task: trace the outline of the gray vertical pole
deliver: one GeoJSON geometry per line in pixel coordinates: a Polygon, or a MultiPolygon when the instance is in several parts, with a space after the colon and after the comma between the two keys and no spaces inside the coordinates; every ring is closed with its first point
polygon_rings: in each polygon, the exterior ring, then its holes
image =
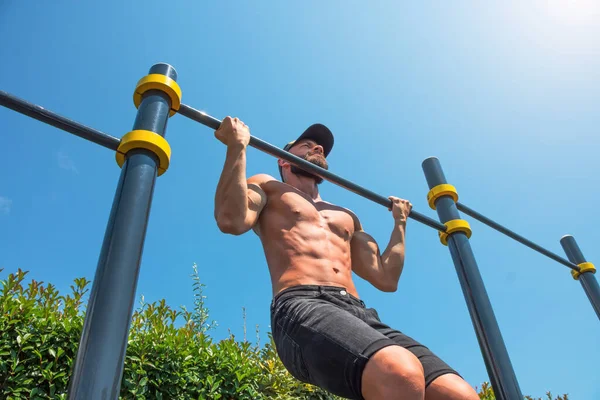
{"type": "MultiPolygon", "coordinates": [[[[594,275],[595,271],[595,267],[591,266],[588,271],[579,273],[572,271],[575,279],[579,280],[599,319],[600,319],[600,287],[594,275]]],[[[587,263],[580,249],[573,236],[569,235],[565,235],[560,241],[561,244],[569,260],[574,263],[580,265],[578,264],[587,263]]]]}
{"type": "MultiPolygon", "coordinates": [[[[82,333],[69,387],[69,399],[93,400],[98,399],[118,399],[120,389],[128,337],[145,237],[155,182],[158,170],[158,159],[150,150],[134,149],[127,153],[122,169],[103,242],[88,304],[82,333]]],[[[150,90],[144,94],[138,110],[133,130],[148,130],[164,136],[171,105],[171,101],[168,95],[158,90],[150,90]]],[[[176,81],[176,72],[170,65],[158,64],[149,69],[151,74],[163,74],[176,81]]]]}
{"type": "MultiPolygon", "coordinates": [[[[466,234],[462,232],[451,233],[448,241],[449,249],[455,266],[484,360],[495,395],[498,400],[519,400],[523,397],[497,322],[481,276],[466,234]]],[[[438,159],[434,157],[425,160],[422,164],[423,169],[430,189],[447,182],[438,159]]],[[[441,196],[436,203],[436,209],[441,222],[445,223],[451,220],[461,219],[454,200],[449,196],[441,196]]]]}

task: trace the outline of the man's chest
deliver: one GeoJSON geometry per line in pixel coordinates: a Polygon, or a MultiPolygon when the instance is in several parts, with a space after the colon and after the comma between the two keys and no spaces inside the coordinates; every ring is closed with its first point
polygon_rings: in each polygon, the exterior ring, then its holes
{"type": "Polygon", "coordinates": [[[283,224],[295,224],[318,228],[325,228],[342,237],[348,237],[352,235],[354,231],[354,220],[348,211],[341,207],[320,201],[314,202],[303,195],[292,191],[288,191],[269,196],[268,202],[264,212],[270,216],[273,220],[283,224]]]}

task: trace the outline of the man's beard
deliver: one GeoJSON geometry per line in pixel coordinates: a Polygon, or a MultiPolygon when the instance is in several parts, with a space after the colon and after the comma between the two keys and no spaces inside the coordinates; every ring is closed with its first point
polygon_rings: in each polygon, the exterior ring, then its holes
{"type": "MultiPolygon", "coordinates": [[[[322,155],[318,154],[313,154],[311,155],[307,154],[301,158],[305,160],[326,170],[328,169],[328,164],[326,160],[322,155]]],[[[307,177],[314,179],[317,185],[323,182],[323,178],[310,173],[295,166],[291,164],[291,173],[307,177]]]]}

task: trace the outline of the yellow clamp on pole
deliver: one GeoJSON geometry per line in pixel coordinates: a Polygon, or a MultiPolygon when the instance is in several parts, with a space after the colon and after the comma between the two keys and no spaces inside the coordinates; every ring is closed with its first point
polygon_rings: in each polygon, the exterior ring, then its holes
{"type": "Polygon", "coordinates": [[[435,203],[437,199],[443,196],[451,196],[455,202],[459,201],[458,200],[458,194],[456,189],[453,185],[447,184],[441,184],[434,187],[428,192],[427,196],[427,200],[430,207],[434,210],[436,209],[435,203]]]}
{"type": "Polygon", "coordinates": [[[146,91],[154,89],[163,91],[171,98],[171,107],[170,116],[174,115],[179,110],[181,103],[182,92],[176,81],[162,74],[149,74],[138,81],[133,98],[136,108],[138,108],[142,100],[142,96],[146,91]]]}
{"type": "Polygon", "coordinates": [[[450,234],[458,232],[462,232],[466,234],[467,238],[471,238],[472,232],[469,224],[466,220],[458,219],[446,221],[445,225],[447,228],[446,232],[438,232],[440,239],[442,244],[447,246],[448,240],[450,234]]]}
{"type": "Polygon", "coordinates": [[[133,130],[122,137],[121,141],[116,153],[116,160],[119,166],[122,167],[125,161],[125,156],[127,152],[133,149],[140,148],[146,149],[154,153],[159,158],[158,172],[158,176],[162,175],[168,169],[170,162],[171,150],[167,141],[161,136],[154,132],[145,130],[133,130]]]}
{"type": "Polygon", "coordinates": [[[595,274],[596,270],[595,265],[590,262],[579,263],[578,265],[581,271],[571,270],[572,277],[576,280],[578,280],[580,275],[587,272],[591,272],[591,273],[595,274]]]}

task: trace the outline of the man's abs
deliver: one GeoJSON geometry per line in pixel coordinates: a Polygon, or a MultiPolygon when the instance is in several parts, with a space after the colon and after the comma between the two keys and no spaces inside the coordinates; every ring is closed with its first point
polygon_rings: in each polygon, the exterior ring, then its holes
{"type": "Polygon", "coordinates": [[[357,295],[352,280],[350,249],[350,240],[354,232],[354,220],[346,209],[323,202],[313,202],[301,193],[290,189],[288,185],[273,182],[274,187],[267,191],[268,197],[267,205],[261,213],[258,225],[258,229],[271,275],[273,292],[275,294],[288,287],[305,284],[333,285],[345,287],[348,292],[357,295]]]}
{"type": "Polygon", "coordinates": [[[299,256],[287,260],[281,259],[277,260],[277,257],[268,257],[268,263],[272,281],[273,295],[277,294],[284,289],[294,286],[303,285],[317,285],[340,286],[345,288],[351,293],[355,293],[354,287],[351,277],[351,270],[348,264],[343,264],[322,259],[317,259],[299,256]]]}

